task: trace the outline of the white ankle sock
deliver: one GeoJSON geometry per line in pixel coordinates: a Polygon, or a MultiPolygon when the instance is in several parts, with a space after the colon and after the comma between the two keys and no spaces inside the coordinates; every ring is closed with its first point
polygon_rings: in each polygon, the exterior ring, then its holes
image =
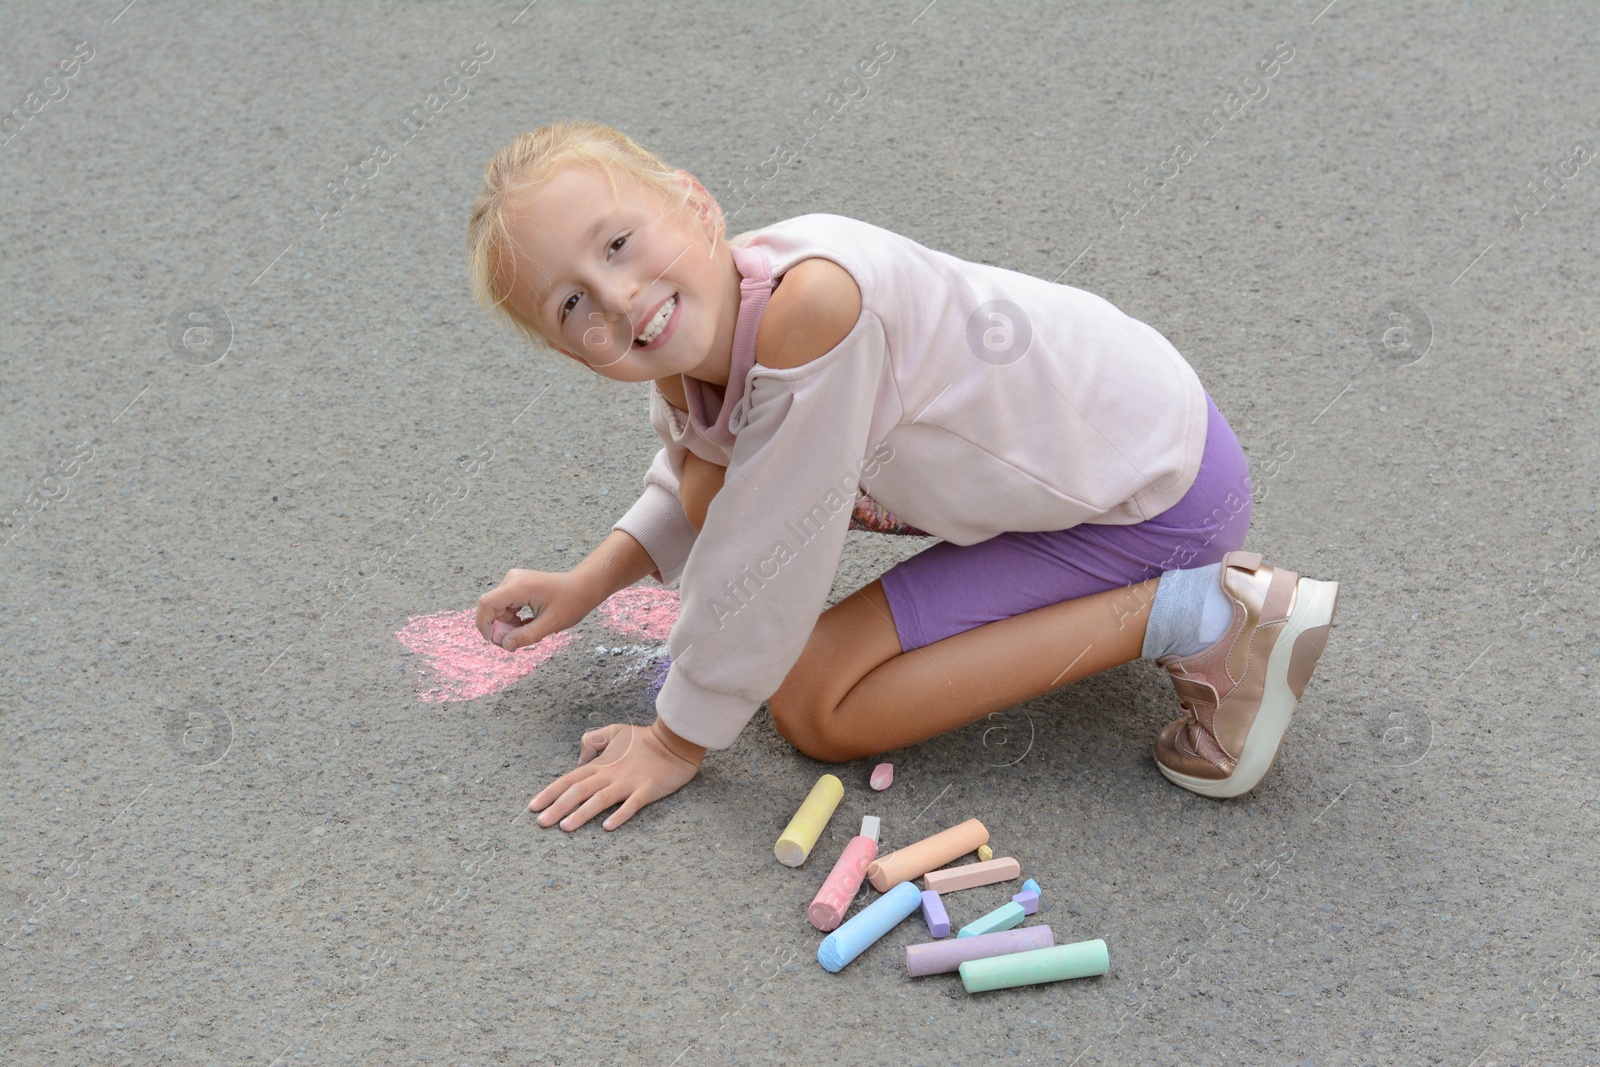
{"type": "Polygon", "coordinates": [[[1187,656],[1202,651],[1222,638],[1233,618],[1233,603],[1220,587],[1221,563],[1204,567],[1163,573],[1151,609],[1141,657],[1154,660],[1166,655],[1187,656]]]}

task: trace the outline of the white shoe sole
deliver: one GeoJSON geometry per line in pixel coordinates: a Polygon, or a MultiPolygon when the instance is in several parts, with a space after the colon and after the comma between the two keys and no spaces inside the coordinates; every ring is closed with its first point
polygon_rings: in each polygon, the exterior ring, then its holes
{"type": "Polygon", "coordinates": [[[1262,703],[1247,735],[1241,756],[1232,774],[1226,779],[1203,779],[1174,772],[1158,761],[1156,766],[1168,780],[1194,793],[1215,798],[1237,797],[1253,789],[1272,766],[1292,718],[1298,700],[1289,683],[1289,671],[1295,643],[1307,631],[1332,622],[1338,594],[1338,583],[1299,578],[1297,585],[1295,606],[1284,626],[1266,666],[1262,703]]]}

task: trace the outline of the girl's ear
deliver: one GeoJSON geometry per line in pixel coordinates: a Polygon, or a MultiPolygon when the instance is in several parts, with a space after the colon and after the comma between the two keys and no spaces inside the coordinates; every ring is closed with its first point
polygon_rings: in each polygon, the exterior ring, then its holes
{"type": "Polygon", "coordinates": [[[693,175],[682,169],[677,169],[675,173],[680,183],[689,185],[691,189],[690,202],[695,208],[697,216],[703,229],[712,245],[722,236],[725,228],[725,219],[720,206],[693,175]]]}

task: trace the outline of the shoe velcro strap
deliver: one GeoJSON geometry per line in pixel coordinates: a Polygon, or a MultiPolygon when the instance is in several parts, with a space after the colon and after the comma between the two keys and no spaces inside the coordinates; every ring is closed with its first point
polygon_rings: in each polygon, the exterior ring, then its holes
{"type": "Polygon", "coordinates": [[[1222,560],[1224,567],[1238,567],[1253,571],[1258,570],[1262,564],[1262,557],[1259,553],[1241,550],[1237,550],[1227,553],[1222,560]]]}
{"type": "Polygon", "coordinates": [[[1196,678],[1173,675],[1172,680],[1175,691],[1181,702],[1198,706],[1203,705],[1215,709],[1220,703],[1216,689],[1212,685],[1196,678]]]}
{"type": "Polygon", "coordinates": [[[1196,728],[1192,726],[1186,732],[1186,738],[1190,743],[1190,747],[1195,754],[1231,774],[1236,764],[1235,760],[1218,744],[1209,731],[1196,728]]]}
{"type": "Polygon", "coordinates": [[[1264,601],[1258,624],[1265,625],[1286,621],[1289,615],[1297,584],[1297,576],[1280,568],[1274,568],[1268,591],[1264,601]]]}

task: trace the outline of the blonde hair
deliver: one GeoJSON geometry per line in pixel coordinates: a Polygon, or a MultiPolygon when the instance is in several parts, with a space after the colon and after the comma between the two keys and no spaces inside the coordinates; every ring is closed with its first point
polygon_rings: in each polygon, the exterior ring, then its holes
{"type": "Polygon", "coordinates": [[[497,153],[485,167],[483,184],[470,210],[467,229],[469,283],[475,301],[493,316],[523,332],[536,347],[555,348],[539,329],[510,305],[507,281],[496,267],[511,245],[508,204],[513,194],[539,187],[565,166],[585,163],[603,172],[616,196],[620,174],[659,194],[680,222],[695,215],[703,226],[710,224],[715,232],[713,247],[723,239],[727,223],[717,202],[688,172],[673,168],[614,127],[571,119],[543,126],[517,137],[497,153]]]}

